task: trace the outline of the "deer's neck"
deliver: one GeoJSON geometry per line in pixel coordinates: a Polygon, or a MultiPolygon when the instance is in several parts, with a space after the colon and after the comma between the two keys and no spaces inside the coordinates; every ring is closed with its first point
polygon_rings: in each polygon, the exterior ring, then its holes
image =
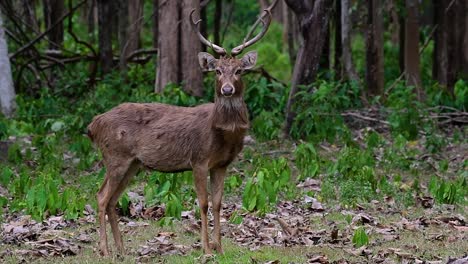
{"type": "Polygon", "coordinates": [[[223,130],[229,132],[243,132],[249,128],[249,124],[248,111],[245,102],[241,96],[237,97],[224,98],[226,97],[216,97],[215,100],[213,113],[212,118],[212,127],[223,130]]]}

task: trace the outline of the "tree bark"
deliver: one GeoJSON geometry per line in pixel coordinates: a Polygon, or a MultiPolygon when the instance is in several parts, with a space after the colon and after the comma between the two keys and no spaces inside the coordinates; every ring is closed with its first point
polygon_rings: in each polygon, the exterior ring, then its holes
{"type": "Polygon", "coordinates": [[[299,21],[300,31],[303,38],[303,42],[299,49],[296,62],[294,68],[290,92],[286,109],[286,121],[283,132],[283,137],[288,137],[296,114],[293,110],[293,106],[296,100],[296,95],[299,85],[309,85],[315,81],[321,55],[325,41],[326,32],[328,27],[329,18],[332,2],[328,0],[317,0],[313,3],[308,0],[285,0],[286,3],[296,15],[299,21]]]}
{"type": "Polygon", "coordinates": [[[344,68],[345,73],[347,77],[350,81],[359,82],[359,77],[355,69],[352,57],[351,46],[351,36],[350,32],[351,22],[349,15],[350,9],[349,0],[342,0],[341,9],[341,27],[342,35],[341,33],[342,49],[342,57],[344,68]]]}
{"type": "Polygon", "coordinates": [[[193,31],[189,17],[192,10],[195,9],[194,16],[199,17],[200,4],[200,0],[183,0],[181,9],[182,13],[181,18],[181,47],[179,56],[181,59],[180,69],[181,75],[181,80],[185,91],[193,95],[202,97],[203,93],[203,82],[202,78],[203,76],[198,61],[198,54],[201,50],[201,44],[195,32],[193,31]]]}
{"type": "MultiPolygon", "coordinates": [[[[64,12],[64,0],[44,0],[43,3],[44,16],[46,28],[48,28],[56,23],[62,16],[64,12]]],[[[49,49],[60,49],[63,44],[63,40],[64,32],[63,23],[60,23],[52,29],[47,35],[49,40],[49,49]]]]}
{"type": "Polygon", "coordinates": [[[445,9],[447,8],[447,4],[445,1],[433,0],[434,8],[434,23],[437,27],[434,37],[435,41],[433,57],[433,78],[437,80],[439,84],[446,87],[448,83],[447,77],[448,61],[448,50],[447,46],[448,34],[448,30],[447,18],[445,15],[445,9]]]}
{"type": "Polygon", "coordinates": [[[126,58],[128,53],[129,30],[129,4],[132,4],[127,0],[118,0],[118,24],[119,22],[118,29],[118,34],[120,53],[119,67],[121,72],[125,75],[127,62],[126,58]]]}
{"type": "Polygon", "coordinates": [[[418,19],[419,15],[418,8],[419,8],[417,0],[406,0],[406,10],[407,16],[405,24],[405,73],[406,81],[407,85],[414,86],[415,90],[418,100],[422,100],[424,97],[424,92],[422,86],[420,71],[419,41],[419,24],[418,19]]]}
{"type": "Polygon", "coordinates": [[[335,0],[335,11],[334,28],[335,32],[334,45],[334,64],[335,78],[337,79],[341,79],[342,73],[342,50],[341,33],[342,35],[341,28],[341,0],[335,0]]]}
{"type": "Polygon", "coordinates": [[[142,26],[143,18],[142,20],[143,12],[143,8],[144,0],[130,0],[128,4],[129,21],[128,30],[128,43],[125,48],[125,53],[127,56],[133,52],[140,48],[140,34],[142,26]]]}
{"type": "Polygon", "coordinates": [[[159,11],[158,13],[159,5],[159,0],[153,0],[153,8],[152,25],[153,25],[152,29],[153,39],[153,48],[157,48],[158,46],[158,38],[159,20],[159,15],[158,17],[159,11]]]}
{"type": "Polygon", "coordinates": [[[283,6],[283,22],[284,24],[283,29],[284,27],[283,34],[283,43],[287,44],[286,45],[286,48],[288,53],[291,65],[293,65],[296,59],[296,46],[298,33],[297,32],[297,25],[295,16],[293,13],[285,3],[283,6]]]}
{"type": "Polygon", "coordinates": [[[14,89],[10,63],[8,53],[8,49],[1,13],[0,15],[0,106],[2,114],[8,117],[12,117],[13,114],[16,107],[15,98],[15,91],[14,89]]]}
{"type": "Polygon", "coordinates": [[[381,0],[367,0],[368,11],[366,45],[366,79],[368,95],[374,96],[381,95],[384,89],[383,52],[383,25],[382,2],[381,0]]]}
{"type": "Polygon", "coordinates": [[[179,22],[180,16],[179,0],[172,0],[168,1],[162,1],[159,6],[158,15],[159,21],[158,36],[159,34],[157,71],[155,85],[155,92],[160,93],[163,91],[165,86],[170,83],[179,83],[180,79],[179,66],[179,61],[180,39],[179,34],[180,26],[179,22]]]}
{"type": "Polygon", "coordinates": [[[112,13],[112,0],[98,0],[98,19],[99,41],[99,49],[101,69],[102,73],[105,74],[109,73],[112,69],[113,65],[112,40],[112,36],[113,28],[112,18],[115,14],[112,13]]]}
{"type": "Polygon", "coordinates": [[[461,71],[462,73],[461,78],[465,80],[468,80],[468,2],[466,1],[465,0],[464,5],[462,11],[461,11],[463,15],[460,22],[464,24],[464,30],[462,33],[461,43],[462,59],[461,71]]]}
{"type": "Polygon", "coordinates": [[[221,27],[222,7],[222,1],[220,0],[216,0],[215,5],[214,24],[214,29],[213,33],[214,41],[215,44],[221,45],[220,41],[221,27]]]}
{"type": "Polygon", "coordinates": [[[22,5],[21,3],[22,9],[22,13],[25,19],[25,21],[31,28],[34,32],[39,33],[39,27],[35,10],[36,5],[36,1],[26,0],[22,0],[22,5]]]}

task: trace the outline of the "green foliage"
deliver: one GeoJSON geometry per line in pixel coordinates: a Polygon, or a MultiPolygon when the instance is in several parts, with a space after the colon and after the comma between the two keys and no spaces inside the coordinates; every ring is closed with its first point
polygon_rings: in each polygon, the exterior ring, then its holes
{"type": "Polygon", "coordinates": [[[467,182],[466,177],[460,177],[457,181],[453,182],[449,182],[443,179],[433,176],[430,181],[429,185],[429,189],[430,193],[434,196],[435,200],[440,203],[450,204],[461,203],[466,203],[465,197],[467,196],[468,192],[468,186],[467,182]]]}
{"type": "Polygon", "coordinates": [[[193,187],[193,178],[191,172],[177,173],[164,173],[154,172],[149,175],[148,183],[145,187],[144,191],[145,201],[148,207],[157,204],[165,204],[166,208],[165,212],[166,216],[171,218],[180,219],[182,210],[183,208],[191,205],[196,196],[193,187]]]}
{"type": "Polygon", "coordinates": [[[261,165],[254,170],[253,176],[246,181],[242,198],[242,203],[244,208],[249,211],[258,211],[264,213],[270,210],[271,206],[276,204],[279,195],[281,191],[286,192],[287,195],[293,195],[292,191],[294,187],[291,183],[291,171],[289,166],[287,160],[283,158],[279,158],[278,160],[270,161],[261,161],[259,165],[261,165]]]}
{"type": "Polygon", "coordinates": [[[421,105],[416,98],[416,95],[413,91],[414,87],[406,87],[401,83],[396,85],[394,89],[387,99],[387,103],[390,109],[390,113],[388,118],[393,133],[396,135],[400,134],[409,140],[413,140],[417,138],[419,129],[422,121],[420,114],[421,105]]]}
{"type": "Polygon", "coordinates": [[[314,144],[304,142],[298,146],[294,153],[295,158],[295,162],[299,172],[298,180],[304,180],[305,178],[317,176],[320,166],[319,162],[319,158],[313,145],[314,144]]]}
{"type": "Polygon", "coordinates": [[[315,84],[318,88],[313,92],[307,91],[307,87],[303,87],[297,94],[297,102],[293,110],[298,113],[294,121],[291,131],[291,135],[295,138],[302,138],[314,142],[319,142],[325,140],[333,143],[338,137],[345,142],[351,142],[349,130],[344,124],[343,120],[340,114],[340,110],[348,108],[359,104],[358,95],[358,87],[350,83],[340,83],[320,81],[315,84]]]}
{"type": "Polygon", "coordinates": [[[366,245],[369,244],[369,238],[364,228],[363,227],[359,227],[359,228],[355,230],[352,240],[352,242],[354,245],[354,246],[358,248],[366,245]]]}

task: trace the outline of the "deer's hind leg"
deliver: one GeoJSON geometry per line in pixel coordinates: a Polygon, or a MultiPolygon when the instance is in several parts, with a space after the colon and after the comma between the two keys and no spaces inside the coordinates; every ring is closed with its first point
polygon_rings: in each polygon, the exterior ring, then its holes
{"type": "Polygon", "coordinates": [[[115,191],[110,200],[107,207],[107,213],[111,227],[111,228],[116,246],[120,254],[124,254],[124,248],[121,233],[118,227],[118,217],[116,211],[116,206],[119,198],[125,189],[132,177],[138,172],[139,166],[138,162],[133,162],[130,166],[122,180],[115,191]]]}
{"type": "MultiPolygon", "coordinates": [[[[99,246],[101,255],[108,256],[109,254],[107,239],[106,228],[106,215],[107,209],[109,202],[113,196],[118,190],[121,183],[130,167],[133,162],[131,159],[126,159],[122,158],[112,157],[112,160],[108,159],[105,160],[106,172],[104,181],[100,189],[97,194],[98,210],[98,217],[99,223],[100,237],[99,246]]],[[[112,216],[109,216],[110,219],[112,216]]]]}

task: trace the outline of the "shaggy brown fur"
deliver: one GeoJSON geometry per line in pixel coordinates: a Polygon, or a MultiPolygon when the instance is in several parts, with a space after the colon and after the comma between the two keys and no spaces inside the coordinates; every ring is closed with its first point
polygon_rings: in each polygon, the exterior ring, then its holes
{"type": "Polygon", "coordinates": [[[254,66],[257,54],[252,52],[245,55],[241,60],[224,58],[217,60],[207,53],[199,53],[200,65],[206,70],[217,70],[215,102],[194,107],[181,107],[156,103],[124,103],[103,114],[96,116],[88,127],[88,135],[102,152],[104,164],[107,170],[104,181],[97,195],[99,211],[100,235],[100,250],[103,255],[109,255],[106,231],[106,213],[109,220],[118,251],[123,252],[123,243],[119,229],[115,207],[120,196],[130,180],[140,168],[144,167],[163,172],[193,171],[195,187],[201,211],[202,228],[201,226],[202,244],[205,253],[211,253],[211,247],[222,253],[220,229],[220,212],[224,179],[227,167],[242,149],[244,136],[249,125],[247,108],[243,100],[243,87],[239,72],[254,66]],[[207,218],[208,202],[207,181],[208,172],[210,173],[211,191],[214,219],[213,244],[209,245],[207,218]],[[222,88],[228,86],[234,88],[229,97],[223,95],[222,88]]]}

